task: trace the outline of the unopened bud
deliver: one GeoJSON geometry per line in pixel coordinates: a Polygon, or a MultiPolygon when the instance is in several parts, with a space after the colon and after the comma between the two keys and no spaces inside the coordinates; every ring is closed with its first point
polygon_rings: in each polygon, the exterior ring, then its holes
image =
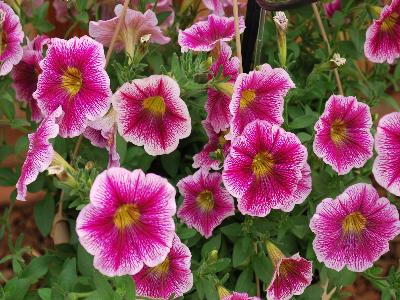
{"type": "Polygon", "coordinates": [[[278,11],[273,18],[274,21],[278,30],[282,30],[282,31],[286,32],[288,27],[288,20],[284,12],[280,11],[278,11]]]}
{"type": "Polygon", "coordinates": [[[221,285],[218,285],[217,288],[219,299],[221,300],[225,298],[230,296],[231,295],[229,291],[221,285]]]}
{"type": "Polygon", "coordinates": [[[85,170],[87,171],[91,171],[94,167],[95,165],[93,161],[88,161],[85,165],[85,170]]]}
{"type": "Polygon", "coordinates": [[[234,85],[232,83],[226,82],[219,82],[221,83],[217,83],[215,86],[217,90],[223,93],[229,97],[232,97],[233,93],[234,85]]]}

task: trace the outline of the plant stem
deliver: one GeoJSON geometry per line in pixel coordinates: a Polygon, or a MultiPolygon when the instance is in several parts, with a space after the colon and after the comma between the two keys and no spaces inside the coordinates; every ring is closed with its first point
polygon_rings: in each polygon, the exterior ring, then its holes
{"type": "MultiPolygon", "coordinates": [[[[256,273],[255,274],[256,291],[257,298],[258,297],[260,298],[261,296],[260,281],[256,273]]],[[[256,241],[254,242],[253,243],[254,250],[257,255],[258,251],[258,246],[256,241]]]]}
{"type": "Polygon", "coordinates": [[[260,65],[261,52],[263,44],[263,40],[264,30],[266,18],[267,11],[266,10],[262,8],[260,12],[259,26],[258,29],[256,44],[255,49],[254,62],[254,66],[256,66],[260,65]]]}
{"type": "Polygon", "coordinates": [[[239,21],[239,17],[238,0],[233,0],[233,9],[235,28],[235,32],[236,50],[236,54],[239,59],[240,63],[240,73],[243,73],[242,58],[241,47],[240,34],[239,21]]]}

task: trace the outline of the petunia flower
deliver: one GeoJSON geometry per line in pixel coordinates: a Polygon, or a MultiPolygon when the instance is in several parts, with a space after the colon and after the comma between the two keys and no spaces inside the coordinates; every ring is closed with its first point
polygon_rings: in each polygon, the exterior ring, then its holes
{"type": "Polygon", "coordinates": [[[334,13],[341,10],[341,0],[332,0],[332,1],[325,3],[323,3],[323,6],[326,16],[329,18],[333,17],[334,13]]]}
{"type": "Polygon", "coordinates": [[[136,291],[137,295],[160,299],[170,299],[171,296],[179,297],[190,290],[193,285],[193,275],[190,269],[191,261],[191,254],[189,248],[180,241],[179,237],[175,234],[171,249],[166,258],[162,263],[154,267],[145,267],[138,273],[133,276],[136,286],[136,291]]]}
{"type": "Polygon", "coordinates": [[[109,108],[111,92],[110,85],[110,80],[105,70],[105,58],[103,46],[89,37],[85,36],[80,38],[75,37],[69,40],[64,40],[56,38],[51,39],[51,43],[47,51],[47,56],[39,63],[42,71],[38,79],[37,89],[34,93],[33,96],[37,101],[39,107],[44,115],[48,115],[61,105],[64,113],[60,121],[60,135],[63,137],[74,137],[80,135],[85,129],[88,123],[105,115],[109,108]]]}
{"type": "Polygon", "coordinates": [[[0,44],[0,76],[3,76],[7,74],[12,70],[13,66],[17,64],[21,61],[23,54],[23,50],[21,44],[23,40],[24,35],[20,21],[19,17],[15,13],[11,7],[2,1],[0,1],[0,31],[2,38],[0,44]]]}
{"type": "Polygon", "coordinates": [[[364,52],[367,59],[376,63],[382,63],[386,62],[392,64],[400,55],[400,45],[399,41],[400,37],[400,0],[393,0],[390,5],[386,5],[381,12],[378,20],[374,20],[372,24],[366,32],[366,40],[364,46],[364,52]]]}
{"type": "Polygon", "coordinates": [[[31,109],[31,119],[34,121],[39,122],[43,119],[42,113],[39,108],[36,99],[33,98],[33,94],[37,87],[38,77],[41,72],[39,64],[43,57],[43,48],[50,40],[44,35],[38,35],[31,41],[28,40],[28,44],[23,47],[23,59],[11,70],[11,76],[13,80],[12,86],[16,92],[17,100],[27,102],[31,109]]]}
{"type": "MultiPolygon", "coordinates": [[[[124,49],[133,57],[135,45],[140,43],[140,38],[146,35],[150,34],[150,42],[163,45],[168,43],[171,38],[164,36],[159,26],[157,26],[158,21],[154,12],[149,9],[144,14],[139,11],[133,10],[128,8],[125,18],[125,22],[119,34],[115,43],[115,50],[118,52],[124,49]]],[[[115,17],[109,20],[103,21],[101,20],[97,22],[93,21],[89,22],[89,35],[102,44],[107,47],[109,47],[118,22],[122,12],[123,6],[119,3],[115,8],[115,17]]]]}
{"type": "MultiPolygon", "coordinates": [[[[158,0],[157,3],[156,8],[154,8],[155,3],[147,3],[146,8],[150,10],[154,10],[155,9],[156,14],[167,13],[169,13],[168,17],[162,22],[159,26],[164,29],[169,27],[173,24],[175,17],[175,13],[172,0],[158,0]]],[[[131,4],[133,8],[138,9],[140,0],[131,0],[131,4]]],[[[120,0],[120,3],[123,4],[124,0],[120,0]]]]}
{"type": "Polygon", "coordinates": [[[233,140],[229,155],[225,158],[223,173],[223,182],[230,194],[238,198],[238,208],[242,213],[253,216],[264,217],[273,209],[283,209],[287,211],[293,208],[295,204],[299,202],[297,190],[302,188],[302,172],[307,160],[307,150],[293,133],[288,132],[276,125],[272,125],[265,121],[257,120],[246,126],[242,134],[233,140]]]}
{"type": "Polygon", "coordinates": [[[262,120],[266,120],[272,124],[281,125],[284,121],[282,116],[284,104],[284,97],[287,93],[289,89],[295,87],[295,85],[286,71],[280,68],[272,68],[267,63],[261,66],[259,71],[252,71],[248,74],[244,73],[239,75],[236,80],[232,97],[230,104],[230,111],[232,115],[231,122],[231,132],[233,136],[239,135],[247,124],[257,119],[262,120]]]}
{"type": "Polygon", "coordinates": [[[90,203],[82,209],[78,216],[76,224],[76,230],[81,244],[90,254],[94,255],[94,267],[107,276],[119,276],[128,274],[133,275],[137,273],[145,266],[154,267],[160,264],[165,260],[172,245],[175,227],[172,217],[176,211],[174,187],[168,183],[166,179],[154,174],[145,174],[140,170],[129,171],[122,168],[111,168],[98,175],[93,184],[90,193],[90,203]]]}
{"type": "Polygon", "coordinates": [[[381,118],[378,125],[375,137],[375,149],[378,154],[374,162],[372,171],[377,182],[391,193],[400,196],[400,112],[393,112],[381,118]]]}
{"type": "MultiPolygon", "coordinates": [[[[232,15],[233,5],[233,0],[203,0],[203,4],[210,10],[215,14],[221,16],[228,15],[232,15]]],[[[238,3],[239,8],[245,8],[247,4],[247,0],[239,0],[238,3]]]]}
{"type": "MultiPolygon", "coordinates": [[[[179,30],[178,42],[181,47],[181,52],[187,52],[188,50],[199,51],[210,51],[221,41],[229,42],[234,38],[235,34],[234,17],[221,17],[213,14],[209,15],[207,20],[198,22],[183,31],[179,30]]],[[[245,26],[243,17],[239,17],[239,26],[241,34],[244,30],[245,26]]]]}
{"type": "Polygon", "coordinates": [[[24,202],[27,191],[27,185],[35,181],[40,172],[45,171],[50,165],[52,161],[54,153],[53,147],[49,141],[49,139],[54,138],[58,135],[59,131],[58,120],[62,113],[61,107],[60,107],[45,118],[34,133],[28,135],[29,143],[29,147],[24,164],[21,169],[21,174],[16,185],[17,191],[17,200],[22,200],[24,202]]]}
{"type": "Polygon", "coordinates": [[[233,199],[225,189],[221,186],[222,182],[222,177],[220,173],[210,173],[203,169],[201,169],[195,173],[180,180],[177,184],[180,193],[183,197],[183,201],[182,205],[179,209],[177,215],[180,219],[190,227],[194,227],[202,235],[207,238],[212,237],[212,231],[228,217],[234,215],[234,204],[233,199]]]}
{"type": "Polygon", "coordinates": [[[209,139],[208,143],[203,147],[202,151],[201,151],[193,156],[193,168],[200,168],[218,170],[220,169],[220,161],[218,158],[219,153],[221,154],[221,158],[225,157],[228,155],[231,144],[231,141],[225,139],[225,135],[229,133],[226,131],[221,131],[218,133],[215,132],[210,123],[206,121],[202,121],[203,128],[204,128],[209,139]]]}
{"type": "Polygon", "coordinates": [[[250,296],[246,293],[237,292],[233,292],[232,294],[221,299],[224,300],[260,300],[260,298],[258,297],[254,297],[250,296]]]}
{"type": "Polygon", "coordinates": [[[391,204],[387,198],[380,198],[377,192],[371,184],[360,183],[351,186],[335,199],[326,198],[317,207],[316,212],[310,222],[310,228],[316,235],[313,244],[314,250],[319,261],[324,263],[328,267],[338,271],[342,270],[346,266],[350,271],[361,272],[373,266],[373,264],[380,256],[389,251],[389,241],[396,237],[400,232],[400,227],[399,214],[395,206],[391,204]]]}
{"type": "MultiPolygon", "coordinates": [[[[222,131],[228,128],[231,117],[229,105],[231,98],[225,94],[212,88],[208,88],[208,98],[205,105],[205,109],[207,113],[207,117],[206,119],[212,126],[216,132],[222,131]]],[[[220,42],[220,49],[219,54],[216,60],[212,65],[210,69],[209,80],[217,76],[220,70],[222,70],[221,76],[224,78],[230,77],[228,82],[234,83],[239,73],[239,67],[240,63],[238,57],[232,57],[232,51],[229,45],[224,42],[220,42]]]]}
{"type": "Polygon", "coordinates": [[[295,295],[300,295],[304,292],[305,288],[311,284],[312,278],[312,262],[301,257],[298,253],[288,258],[284,256],[284,255],[275,245],[268,241],[266,244],[267,251],[273,263],[275,270],[270,284],[266,291],[267,293],[267,298],[271,300],[289,300],[295,295]]]}
{"type": "Polygon", "coordinates": [[[139,146],[144,146],[144,150],[151,155],[158,155],[170,153],[176,149],[180,140],[189,136],[191,131],[191,119],[186,104],[180,97],[180,89],[177,83],[170,77],[163,75],[153,75],[146,78],[133,80],[132,83],[125,83],[114,95],[112,100],[113,106],[116,110],[118,114],[117,124],[120,135],[125,139],[139,146]]]}
{"type": "Polygon", "coordinates": [[[363,167],[373,154],[373,138],[370,132],[372,125],[372,120],[369,106],[363,103],[357,101],[355,97],[348,97],[337,95],[332,95],[326,103],[324,112],[314,126],[315,132],[315,137],[313,147],[314,152],[318,157],[323,159],[325,163],[330,165],[340,176],[348,173],[354,168],[358,168],[363,167]]]}

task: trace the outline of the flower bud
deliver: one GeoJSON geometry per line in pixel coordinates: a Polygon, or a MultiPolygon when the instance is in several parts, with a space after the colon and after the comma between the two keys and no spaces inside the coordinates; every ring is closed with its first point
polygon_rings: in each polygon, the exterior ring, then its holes
{"type": "Polygon", "coordinates": [[[286,66],[287,49],[286,34],[288,26],[288,20],[284,12],[279,12],[276,13],[276,14],[273,18],[274,21],[276,26],[277,38],[278,47],[279,51],[279,55],[280,63],[282,67],[286,66]]]}

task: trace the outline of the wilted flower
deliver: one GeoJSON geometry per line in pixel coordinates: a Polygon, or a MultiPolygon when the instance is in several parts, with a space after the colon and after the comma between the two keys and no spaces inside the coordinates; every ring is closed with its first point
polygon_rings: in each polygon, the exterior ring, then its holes
{"type": "Polygon", "coordinates": [[[332,1],[327,3],[323,3],[323,7],[326,15],[328,18],[331,18],[334,14],[336,11],[340,11],[341,9],[341,0],[332,0],[332,1]]]}
{"type": "Polygon", "coordinates": [[[307,151],[294,134],[286,131],[276,125],[272,125],[265,121],[257,120],[246,126],[242,134],[233,140],[230,152],[224,163],[223,180],[227,189],[233,196],[238,198],[238,209],[244,214],[255,216],[264,217],[273,209],[283,209],[288,210],[300,201],[295,194],[302,181],[302,171],[305,166],[307,158],[307,151]]]}
{"type": "Polygon", "coordinates": [[[379,20],[374,20],[372,25],[368,29],[366,33],[366,40],[364,46],[365,57],[371,61],[377,63],[382,63],[386,61],[391,64],[400,56],[400,50],[398,37],[400,34],[400,0],[393,0],[390,5],[386,5],[381,12],[379,20]]]}
{"type": "Polygon", "coordinates": [[[335,55],[334,53],[331,60],[330,58],[330,62],[336,67],[339,67],[344,65],[346,63],[346,59],[341,57],[339,53],[335,53],[335,55]]]}
{"type": "Polygon", "coordinates": [[[129,171],[122,168],[111,168],[98,175],[93,184],[90,193],[90,203],[81,210],[76,221],[76,230],[81,244],[90,254],[94,255],[94,267],[107,276],[119,276],[128,274],[133,275],[139,272],[145,266],[154,267],[165,261],[172,245],[175,227],[172,217],[176,212],[175,199],[175,188],[168,183],[166,179],[154,174],[145,174],[140,170],[129,171]]]}
{"type": "Polygon", "coordinates": [[[333,269],[339,271],[346,266],[350,271],[361,272],[373,266],[373,264],[380,256],[389,251],[389,241],[395,237],[400,233],[400,224],[398,211],[394,205],[390,204],[389,200],[385,198],[380,198],[376,190],[369,184],[360,183],[351,186],[335,199],[328,198],[323,200],[317,207],[316,212],[310,222],[310,228],[316,235],[313,245],[316,254],[319,261],[324,263],[328,267],[333,269]]]}
{"type": "Polygon", "coordinates": [[[267,240],[266,245],[267,251],[273,263],[275,270],[270,284],[266,291],[267,291],[267,298],[271,300],[286,300],[290,299],[295,295],[300,295],[304,292],[305,288],[311,284],[312,278],[312,262],[301,257],[298,253],[288,258],[273,244],[267,240]]]}
{"type": "MultiPolygon", "coordinates": [[[[234,17],[221,17],[213,14],[208,16],[207,21],[199,21],[183,31],[179,30],[178,42],[181,47],[181,52],[187,52],[188,50],[199,51],[210,51],[221,41],[229,42],[235,37],[235,32],[234,17]]],[[[240,32],[243,32],[245,27],[243,17],[239,17],[239,24],[240,32]]]]}
{"type": "MultiPolygon", "coordinates": [[[[115,50],[118,51],[125,49],[128,54],[133,58],[135,50],[135,45],[139,44],[141,37],[151,33],[150,42],[157,43],[162,45],[168,43],[171,38],[164,36],[159,26],[157,26],[158,21],[155,13],[151,10],[147,10],[144,14],[139,11],[133,10],[128,8],[125,18],[125,22],[115,43],[115,50]]],[[[105,46],[109,47],[118,22],[121,16],[123,7],[120,3],[115,8],[115,18],[105,21],[101,20],[97,22],[93,21],[89,22],[89,35],[105,46]]]]}
{"type": "Polygon", "coordinates": [[[18,64],[21,60],[23,55],[23,50],[21,44],[23,40],[24,35],[20,21],[19,17],[15,14],[11,7],[2,1],[0,3],[0,32],[2,37],[0,40],[0,76],[4,76],[10,72],[14,65],[18,64]]]}
{"type": "Polygon", "coordinates": [[[284,12],[280,11],[278,11],[273,18],[274,22],[279,30],[284,31],[286,32],[287,30],[288,24],[288,20],[284,12]]]}
{"type": "Polygon", "coordinates": [[[215,132],[210,123],[206,121],[202,121],[203,128],[204,128],[209,139],[208,143],[203,147],[202,151],[198,153],[193,156],[193,168],[203,168],[209,170],[210,168],[214,170],[220,169],[220,164],[221,160],[228,155],[231,143],[230,141],[225,139],[225,135],[229,132],[225,131],[221,131],[218,133],[215,132]]]}
{"type": "Polygon", "coordinates": [[[233,199],[225,189],[221,186],[222,178],[220,173],[209,173],[205,169],[201,169],[192,175],[184,178],[177,183],[180,192],[183,197],[183,202],[178,211],[177,216],[190,227],[194,227],[201,234],[207,238],[211,237],[213,229],[221,224],[223,220],[229,216],[234,215],[234,204],[233,199]]]}
{"type": "Polygon", "coordinates": [[[27,45],[23,47],[23,57],[19,64],[14,67],[11,73],[11,76],[13,80],[12,86],[16,92],[16,96],[17,100],[27,102],[31,109],[31,117],[33,121],[39,122],[43,117],[36,100],[32,97],[37,87],[38,77],[41,72],[41,69],[39,63],[43,58],[43,53],[42,55],[44,45],[48,43],[49,39],[44,35],[39,35],[31,41],[28,40],[27,45]]]}
{"type": "Polygon", "coordinates": [[[355,97],[348,97],[337,95],[332,95],[326,103],[325,110],[315,125],[315,137],[313,146],[314,152],[317,156],[323,159],[325,163],[331,165],[334,171],[341,175],[347,174],[354,168],[361,168],[373,154],[373,138],[370,132],[372,125],[372,121],[369,105],[357,101],[355,97]]]}
{"type": "Polygon", "coordinates": [[[45,118],[34,133],[28,135],[29,143],[29,147],[24,164],[21,169],[21,174],[16,185],[17,191],[17,200],[25,200],[27,189],[27,185],[35,181],[39,173],[45,171],[51,164],[54,153],[53,147],[49,141],[49,139],[54,138],[58,135],[59,131],[58,120],[62,113],[61,107],[60,107],[45,118]]]}
{"type": "Polygon", "coordinates": [[[180,97],[180,89],[177,83],[170,77],[163,75],[153,75],[143,79],[135,79],[130,83],[126,83],[114,94],[112,102],[118,114],[117,120],[119,133],[127,140],[138,146],[144,146],[145,151],[151,155],[155,155],[168,154],[176,149],[180,140],[189,136],[191,131],[191,119],[186,104],[180,97]]]}
{"type": "Polygon", "coordinates": [[[85,129],[88,122],[103,116],[109,110],[111,91],[109,78],[105,70],[105,57],[102,45],[87,36],[79,38],[75,37],[69,40],[64,40],[56,38],[52,39],[45,58],[39,63],[42,71],[38,79],[37,89],[32,96],[37,100],[39,107],[44,115],[48,115],[61,105],[64,113],[60,121],[60,135],[63,137],[74,137],[80,135],[85,129]]]}
{"type": "Polygon", "coordinates": [[[173,295],[176,297],[180,297],[191,289],[193,285],[193,275],[190,269],[191,261],[191,254],[189,248],[180,241],[179,237],[175,234],[170,251],[163,262],[154,267],[144,267],[140,272],[133,276],[136,286],[136,291],[137,295],[155,298],[168,299],[173,295]]]}
{"type": "Polygon", "coordinates": [[[252,71],[248,74],[244,73],[239,75],[235,83],[232,98],[230,105],[230,110],[232,115],[231,124],[231,131],[234,136],[240,135],[246,125],[255,120],[266,120],[272,124],[281,125],[284,121],[282,116],[284,103],[284,97],[290,88],[296,87],[289,75],[284,69],[278,68],[272,69],[270,65],[264,63],[259,71],[252,71]]]}
{"type": "Polygon", "coordinates": [[[372,171],[377,182],[391,193],[400,196],[400,118],[400,112],[394,112],[383,117],[379,122],[375,138],[375,148],[378,155],[375,160],[372,171]]]}

